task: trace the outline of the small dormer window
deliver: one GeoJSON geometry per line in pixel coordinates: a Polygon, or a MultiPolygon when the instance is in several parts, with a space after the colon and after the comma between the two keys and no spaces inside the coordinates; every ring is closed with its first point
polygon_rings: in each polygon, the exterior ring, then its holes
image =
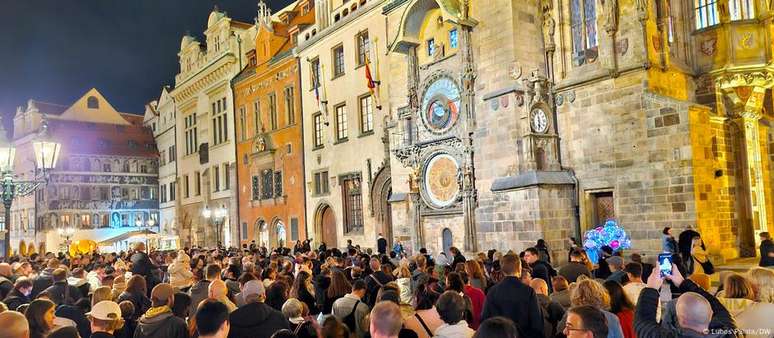
{"type": "Polygon", "coordinates": [[[90,96],[87,100],[87,108],[92,109],[99,109],[99,103],[98,99],[94,96],[90,96]]]}

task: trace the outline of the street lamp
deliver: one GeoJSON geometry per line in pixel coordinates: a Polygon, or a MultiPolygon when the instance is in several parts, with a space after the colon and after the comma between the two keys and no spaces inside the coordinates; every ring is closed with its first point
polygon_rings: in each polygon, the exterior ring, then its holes
{"type": "Polygon", "coordinates": [[[0,169],[2,177],[2,181],[0,181],[2,201],[5,208],[4,232],[4,255],[8,255],[10,246],[10,211],[13,200],[16,197],[26,196],[33,192],[41,186],[47,184],[49,178],[48,174],[55,167],[61,148],[60,144],[50,139],[48,135],[48,126],[45,118],[42,122],[40,131],[32,141],[33,152],[35,157],[35,163],[34,178],[31,180],[20,180],[16,179],[13,166],[15,157],[15,146],[8,139],[4,128],[0,122],[0,169]]]}
{"type": "Polygon", "coordinates": [[[63,228],[58,228],[57,231],[60,237],[64,237],[65,239],[65,244],[66,248],[65,251],[68,251],[71,243],[70,239],[74,234],[76,229],[70,226],[67,226],[63,228]]]}
{"type": "Polygon", "coordinates": [[[213,211],[206,205],[202,212],[203,217],[208,220],[212,219],[214,224],[216,228],[216,247],[221,243],[220,237],[221,227],[228,213],[227,209],[223,206],[217,208],[213,211]]]}

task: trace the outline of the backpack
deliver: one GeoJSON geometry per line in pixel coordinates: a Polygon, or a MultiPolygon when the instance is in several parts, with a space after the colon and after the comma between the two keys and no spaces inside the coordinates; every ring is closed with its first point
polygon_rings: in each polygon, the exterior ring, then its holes
{"type": "Polygon", "coordinates": [[[342,321],[350,330],[350,332],[356,332],[356,313],[355,315],[358,305],[362,302],[359,300],[357,300],[350,313],[342,319],[342,321]]]}

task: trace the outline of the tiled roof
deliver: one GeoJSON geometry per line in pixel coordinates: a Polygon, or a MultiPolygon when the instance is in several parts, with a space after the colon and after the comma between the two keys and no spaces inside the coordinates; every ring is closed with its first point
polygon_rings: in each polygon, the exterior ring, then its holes
{"type": "Polygon", "coordinates": [[[60,115],[70,107],[62,105],[50,103],[34,100],[30,100],[30,103],[34,104],[34,106],[38,108],[39,112],[43,114],[54,115],[60,115]]]}
{"type": "Polygon", "coordinates": [[[108,155],[150,157],[158,157],[158,151],[151,130],[142,126],[142,116],[127,117],[128,114],[121,114],[133,124],[129,126],[59,120],[48,121],[51,138],[60,142],[64,153],[87,155],[108,155]]]}

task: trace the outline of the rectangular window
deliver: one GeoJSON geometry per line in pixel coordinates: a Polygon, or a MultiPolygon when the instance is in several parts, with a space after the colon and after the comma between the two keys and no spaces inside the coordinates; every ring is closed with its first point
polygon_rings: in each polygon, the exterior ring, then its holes
{"type": "Polygon", "coordinates": [[[261,199],[270,199],[274,197],[273,189],[274,187],[274,177],[272,169],[265,169],[262,174],[261,183],[261,199]]]}
{"type": "Polygon", "coordinates": [[[171,182],[169,185],[169,201],[175,201],[176,197],[176,182],[171,182]]]}
{"type": "Polygon", "coordinates": [[[314,191],[315,195],[324,195],[329,193],[328,171],[322,171],[320,172],[314,173],[314,191]]]}
{"type": "Polygon", "coordinates": [[[195,172],[195,192],[196,196],[200,196],[201,194],[201,175],[199,171],[195,172]]]}
{"type": "Polygon", "coordinates": [[[253,118],[254,130],[254,135],[257,135],[260,131],[261,122],[260,115],[260,100],[259,102],[258,100],[254,102],[254,111],[253,109],[254,114],[253,118]]]}
{"type": "Polygon", "coordinates": [[[341,44],[333,49],[333,63],[334,67],[333,72],[333,78],[338,77],[344,74],[345,70],[344,49],[341,44]]]}
{"type": "Polygon", "coordinates": [[[109,187],[100,187],[100,193],[99,191],[100,199],[104,201],[109,200],[111,199],[110,195],[110,191],[109,187]]]}
{"type": "Polygon", "coordinates": [[[165,203],[167,202],[166,195],[166,185],[162,185],[160,186],[161,188],[160,199],[160,203],[165,203]]]}
{"type": "Polygon", "coordinates": [[[458,48],[458,32],[456,28],[455,28],[449,31],[450,48],[458,48]]]}
{"type": "Polygon", "coordinates": [[[103,163],[103,171],[106,172],[111,172],[111,165],[109,163],[105,163],[104,165],[103,163]]]}
{"type": "Polygon", "coordinates": [[[276,130],[278,127],[278,123],[276,101],[276,94],[272,93],[268,95],[269,102],[270,124],[272,130],[276,130]]]}
{"type": "Polygon", "coordinates": [[[287,125],[291,125],[295,124],[294,88],[292,87],[286,87],[284,91],[285,104],[286,114],[286,119],[287,125]]]}
{"type": "Polygon", "coordinates": [[[360,102],[359,106],[361,127],[361,133],[368,133],[373,132],[373,99],[371,95],[367,95],[360,98],[359,100],[360,102]]]}
{"type": "Polygon", "coordinates": [[[347,114],[346,111],[346,105],[340,105],[335,107],[336,127],[336,136],[338,141],[342,141],[347,139],[348,137],[347,114]]]}
{"type": "Polygon", "coordinates": [[[222,98],[217,101],[217,105],[213,103],[213,109],[212,125],[213,145],[221,144],[228,141],[227,134],[228,125],[226,107],[226,99],[222,98]]]}
{"type": "Polygon", "coordinates": [[[183,179],[184,179],[184,196],[185,198],[189,198],[190,197],[190,193],[189,178],[186,174],[183,179]]]}
{"type": "Polygon", "coordinates": [[[430,39],[428,40],[427,41],[427,52],[428,56],[433,56],[435,53],[435,48],[436,48],[434,39],[430,39]]]}
{"type": "Polygon", "coordinates": [[[168,152],[168,163],[172,163],[172,162],[176,161],[176,148],[173,144],[173,146],[170,146],[168,152]]]}
{"type": "Polygon", "coordinates": [[[251,184],[252,188],[252,200],[259,200],[260,198],[260,193],[259,195],[260,190],[259,188],[260,184],[260,180],[259,176],[255,175],[257,176],[252,176],[252,180],[251,184]]]}
{"type": "Polygon", "coordinates": [[[214,191],[216,192],[220,191],[220,168],[219,166],[215,166],[211,169],[213,169],[212,174],[213,183],[214,191]]]}
{"type": "Polygon", "coordinates": [[[322,137],[323,126],[322,117],[322,113],[317,113],[313,115],[313,122],[314,126],[313,135],[313,141],[315,149],[323,146],[322,137]]]}
{"type": "Polygon", "coordinates": [[[240,113],[239,118],[240,139],[242,141],[243,141],[247,138],[246,133],[246,116],[245,107],[243,106],[239,108],[240,113]]]}
{"type": "Polygon", "coordinates": [[[574,59],[578,65],[585,63],[587,58],[587,54],[591,55],[588,57],[596,57],[595,53],[597,45],[596,12],[596,5],[594,0],[571,0],[570,5],[571,19],[570,17],[574,59]]]}
{"type": "Polygon", "coordinates": [[[315,58],[315,59],[311,61],[311,77],[310,81],[312,84],[312,89],[317,88],[320,86],[320,63],[318,58],[315,58]]]}
{"type": "Polygon", "coordinates": [[[224,163],[223,165],[224,185],[224,189],[222,190],[229,190],[230,188],[230,170],[229,172],[230,167],[229,163],[224,163]]]}
{"type": "Polygon", "coordinates": [[[298,219],[293,217],[290,222],[291,226],[291,240],[295,241],[299,239],[298,219]]]}
{"type": "Polygon", "coordinates": [[[365,64],[366,60],[369,56],[370,50],[370,42],[369,38],[368,31],[363,31],[365,32],[360,32],[357,36],[357,66],[361,66],[365,64]]]}
{"type": "Polygon", "coordinates": [[[248,239],[248,233],[247,235],[248,227],[248,226],[246,222],[242,222],[241,227],[241,240],[244,241],[248,239]]]}
{"type": "Polygon", "coordinates": [[[197,138],[197,127],[196,114],[194,113],[184,118],[184,124],[185,128],[184,130],[186,149],[186,155],[194,154],[197,150],[198,145],[197,138]]]}
{"type": "Polygon", "coordinates": [[[362,231],[363,227],[363,212],[360,175],[352,175],[347,177],[342,177],[342,200],[344,207],[344,232],[347,233],[362,231]]]}
{"type": "MultiPolygon", "coordinates": [[[[719,24],[719,15],[717,5],[717,0],[694,0],[695,16],[696,25],[696,29],[700,29],[719,24]]],[[[734,0],[729,1],[734,3],[734,0]]]]}
{"type": "Polygon", "coordinates": [[[729,7],[731,20],[749,20],[755,18],[755,13],[754,0],[729,0],[729,7]]]}
{"type": "Polygon", "coordinates": [[[274,181],[275,185],[274,188],[275,197],[282,197],[283,191],[282,172],[278,171],[274,172],[274,181]]]}

